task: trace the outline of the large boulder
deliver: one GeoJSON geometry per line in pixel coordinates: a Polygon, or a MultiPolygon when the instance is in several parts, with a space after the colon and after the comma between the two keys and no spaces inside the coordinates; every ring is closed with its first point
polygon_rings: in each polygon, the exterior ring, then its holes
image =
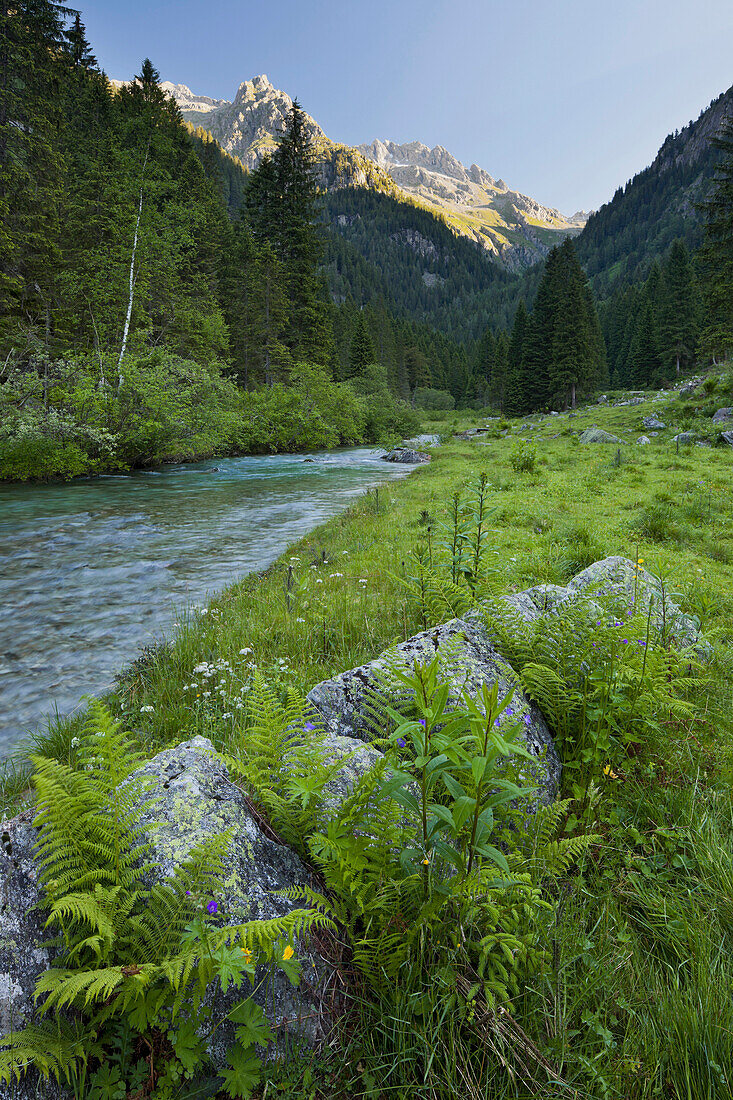
{"type": "Polygon", "coordinates": [[[619,444],[622,442],[618,437],[599,428],[595,427],[587,428],[580,436],[578,441],[582,444],[593,444],[606,443],[619,444]]]}
{"type": "Polygon", "coordinates": [[[721,433],[720,434],[720,440],[725,443],[729,445],[733,446],[733,431],[726,431],[721,433]]]}
{"type": "Polygon", "coordinates": [[[407,448],[396,448],[383,456],[384,460],[392,463],[409,464],[423,464],[431,462],[431,456],[427,453],[407,448]]]}
{"type": "Polygon", "coordinates": [[[567,586],[571,599],[605,600],[619,617],[635,611],[647,614],[651,604],[652,630],[658,637],[664,634],[666,640],[681,646],[697,645],[701,640],[699,630],[694,620],[683,613],[666,592],[662,592],[660,582],[643,568],[637,568],[633,562],[621,556],[611,556],[593,564],[574,577],[567,586]]]}
{"type": "Polygon", "coordinates": [[[696,439],[696,433],[692,431],[684,431],[686,432],[679,433],[672,438],[673,443],[685,445],[690,445],[694,443],[696,439]]]}
{"type": "MultiPolygon", "coordinates": [[[[260,826],[243,792],[234,784],[208,739],[198,737],[156,755],[135,774],[147,780],[149,803],[140,816],[144,837],[151,845],[150,858],[155,868],[152,881],[162,881],[171,875],[201,842],[230,830],[232,838],[224,862],[220,885],[215,897],[219,910],[216,920],[223,925],[282,916],[301,904],[278,895],[277,890],[311,882],[312,874],[292,850],[268,836],[260,826]]],[[[51,964],[43,923],[34,853],[36,835],[30,812],[3,823],[0,868],[4,902],[0,919],[3,932],[0,944],[0,1027],[3,1033],[20,1028],[33,1017],[32,995],[37,977],[51,964]]],[[[294,989],[281,970],[254,995],[264,1010],[277,1037],[270,1053],[283,1054],[293,1042],[312,1045],[326,1034],[323,992],[332,969],[312,947],[303,942],[296,951],[304,969],[300,986],[294,989]]],[[[226,1054],[234,1042],[234,1026],[225,1018],[234,1005],[252,991],[249,983],[223,993],[217,983],[208,990],[207,1001],[213,1010],[212,1022],[218,1025],[210,1051],[217,1065],[226,1064],[226,1054]]],[[[56,1095],[53,1090],[36,1092],[37,1080],[29,1074],[18,1088],[0,1089],[0,1100],[56,1095]]]]}
{"type": "Polygon", "coordinates": [[[642,423],[643,427],[648,430],[653,430],[657,431],[664,430],[666,426],[655,414],[652,414],[643,418],[642,423]]]}
{"type": "Polygon", "coordinates": [[[646,435],[638,436],[637,441],[636,440],[637,445],[646,445],[651,443],[651,439],[646,435]]]}
{"type": "Polygon", "coordinates": [[[707,652],[707,647],[694,620],[683,613],[665,592],[663,601],[660,583],[643,568],[637,569],[632,561],[619,556],[612,556],[595,563],[576,575],[565,587],[546,584],[503,597],[503,601],[526,622],[534,622],[548,614],[560,614],[574,607],[584,606],[594,618],[604,613],[604,607],[621,621],[636,610],[647,615],[651,602],[652,616],[652,636],[657,638],[664,634],[666,640],[680,646],[695,646],[701,654],[707,652]]]}
{"type": "Polygon", "coordinates": [[[724,407],[716,411],[712,418],[712,423],[718,424],[721,423],[726,423],[733,420],[733,407],[724,407]]]}
{"type": "Polygon", "coordinates": [[[526,777],[537,786],[540,800],[550,802],[556,797],[559,787],[561,765],[549,730],[539,710],[516,685],[517,678],[507,661],[494,649],[478,613],[470,613],[466,618],[454,620],[419,634],[387,651],[374,661],[340,674],[315,686],[308,695],[309,702],[322,717],[329,736],[348,738],[355,747],[383,735],[385,731],[381,708],[386,698],[396,709],[411,704],[403,686],[389,676],[391,667],[411,673],[415,661],[426,664],[439,654],[444,658],[442,674],[450,685],[450,698],[457,701],[462,689],[475,696],[483,684],[498,681],[502,695],[514,688],[514,711],[528,720],[521,725],[526,749],[535,757],[536,763],[528,766],[531,775],[526,777]]]}

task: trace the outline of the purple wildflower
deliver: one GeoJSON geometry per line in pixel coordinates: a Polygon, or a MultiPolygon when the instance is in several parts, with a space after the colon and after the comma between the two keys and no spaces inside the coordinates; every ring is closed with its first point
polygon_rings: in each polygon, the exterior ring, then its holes
{"type": "Polygon", "coordinates": [[[401,748],[405,748],[406,744],[406,742],[404,738],[400,737],[398,738],[397,739],[397,745],[401,748]]]}
{"type": "Polygon", "coordinates": [[[510,717],[514,715],[514,710],[510,705],[508,708],[507,706],[506,711],[505,710],[506,715],[510,717]]]}
{"type": "Polygon", "coordinates": [[[190,890],[186,890],[188,891],[185,891],[186,896],[188,897],[192,896],[192,892],[190,890]]]}
{"type": "Polygon", "coordinates": [[[623,640],[622,638],[622,644],[628,644],[628,639],[624,638],[623,640]]]}
{"type": "Polygon", "coordinates": [[[424,718],[420,718],[419,720],[418,718],[419,724],[421,724],[424,728],[426,725],[426,721],[424,718]]]}
{"type": "Polygon", "coordinates": [[[524,722],[525,726],[530,727],[532,722],[531,716],[529,714],[524,716],[524,722]]]}
{"type": "Polygon", "coordinates": [[[211,915],[217,914],[218,909],[218,905],[215,900],[211,900],[206,906],[207,912],[211,915]]]}
{"type": "Polygon", "coordinates": [[[498,728],[499,726],[500,728],[500,719],[497,717],[494,721],[494,726],[498,728]]]}
{"type": "Polygon", "coordinates": [[[638,640],[638,644],[645,647],[647,643],[646,642],[645,640],[640,640],[642,639],[638,640]]]}
{"type": "Polygon", "coordinates": [[[312,731],[316,728],[313,722],[307,721],[304,725],[303,727],[304,731],[312,731]]]}

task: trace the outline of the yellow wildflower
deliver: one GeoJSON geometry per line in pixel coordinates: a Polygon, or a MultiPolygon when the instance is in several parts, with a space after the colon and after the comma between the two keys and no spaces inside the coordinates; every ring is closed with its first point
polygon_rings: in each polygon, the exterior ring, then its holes
{"type": "Polygon", "coordinates": [[[613,779],[617,779],[618,777],[617,773],[614,772],[610,764],[607,764],[603,770],[603,774],[608,778],[613,779]]]}
{"type": "Polygon", "coordinates": [[[283,953],[283,960],[286,961],[292,958],[294,954],[293,948],[288,945],[285,949],[283,953]]]}
{"type": "Polygon", "coordinates": [[[245,958],[245,963],[250,964],[252,960],[252,953],[250,949],[246,948],[241,948],[242,952],[245,958]]]}
{"type": "Polygon", "coordinates": [[[422,860],[424,866],[428,866],[430,861],[427,857],[422,860]]]}

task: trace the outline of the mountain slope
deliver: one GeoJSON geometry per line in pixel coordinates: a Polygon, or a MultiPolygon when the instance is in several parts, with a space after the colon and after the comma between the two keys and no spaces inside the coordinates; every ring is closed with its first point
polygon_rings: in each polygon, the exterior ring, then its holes
{"type": "Polygon", "coordinates": [[[557,210],[546,207],[529,197],[510,189],[502,179],[497,180],[475,163],[467,168],[442,146],[429,147],[419,142],[400,144],[376,140],[369,144],[360,145],[356,148],[389,173],[400,188],[443,216],[456,231],[473,238],[509,268],[518,268],[533,263],[567,235],[580,232],[588,216],[582,211],[567,219],[557,210]]]}
{"type": "MultiPolygon", "coordinates": [[[[378,142],[354,148],[331,141],[314,119],[307,115],[309,133],[323,165],[323,184],[328,188],[365,187],[426,208],[450,226],[454,233],[478,243],[494,260],[515,271],[537,262],[568,233],[576,233],[584,221],[583,214],[570,219],[516,192],[475,165],[467,169],[442,147],[430,150],[416,142],[406,146],[378,142]]],[[[175,99],[185,120],[210,132],[227,153],[238,158],[248,168],[255,168],[264,154],[273,150],[293,100],[285,93],[275,88],[264,74],[241,83],[233,102],[196,95],[185,85],[167,82],[162,86],[175,99]]]]}
{"type": "Polygon", "coordinates": [[[605,297],[623,283],[644,277],[654,260],[665,254],[674,239],[683,238],[692,249],[700,243],[703,217],[698,208],[709,192],[720,153],[710,142],[718,132],[726,116],[733,114],[733,86],[716,99],[700,116],[677,133],[668,136],[651,165],[617,191],[611,201],[592,214],[576,242],[577,251],[598,296],[605,297]]]}

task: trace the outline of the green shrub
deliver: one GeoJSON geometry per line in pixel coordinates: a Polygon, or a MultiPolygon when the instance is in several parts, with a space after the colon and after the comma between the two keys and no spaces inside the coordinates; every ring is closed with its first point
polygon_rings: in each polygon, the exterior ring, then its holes
{"type": "Polygon", "coordinates": [[[426,387],[419,387],[415,389],[414,398],[414,407],[421,410],[433,410],[450,411],[455,408],[455,399],[451,394],[445,391],[426,387]]]}
{"type": "Polygon", "coordinates": [[[515,472],[533,472],[536,465],[536,444],[529,440],[519,440],[512,447],[509,458],[510,463],[515,472]]]}

